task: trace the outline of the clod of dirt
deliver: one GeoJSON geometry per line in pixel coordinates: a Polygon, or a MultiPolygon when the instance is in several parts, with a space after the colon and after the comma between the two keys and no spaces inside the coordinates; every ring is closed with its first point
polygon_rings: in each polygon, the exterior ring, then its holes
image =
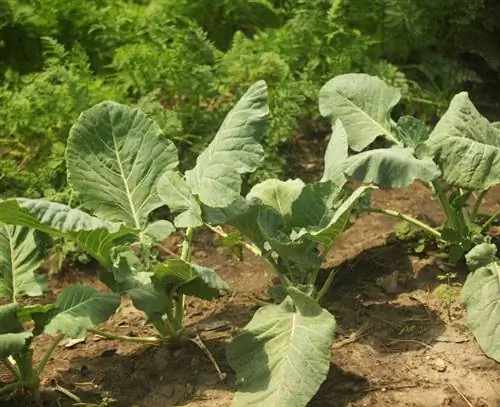
{"type": "Polygon", "coordinates": [[[397,270],[392,273],[386,276],[384,276],[380,277],[375,280],[376,285],[384,289],[385,292],[389,294],[394,294],[398,292],[399,292],[399,287],[398,283],[399,277],[399,271],[397,270]]]}
{"type": "Polygon", "coordinates": [[[439,372],[445,372],[447,368],[447,364],[446,363],[443,359],[439,358],[437,358],[431,361],[431,367],[435,370],[439,372]]]}

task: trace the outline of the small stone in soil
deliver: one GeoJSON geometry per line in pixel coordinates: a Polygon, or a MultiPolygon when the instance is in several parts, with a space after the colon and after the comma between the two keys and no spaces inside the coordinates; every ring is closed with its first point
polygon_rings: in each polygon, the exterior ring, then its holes
{"type": "Polygon", "coordinates": [[[438,358],[434,360],[433,359],[431,366],[433,369],[439,372],[445,372],[447,368],[446,362],[442,359],[438,358]]]}

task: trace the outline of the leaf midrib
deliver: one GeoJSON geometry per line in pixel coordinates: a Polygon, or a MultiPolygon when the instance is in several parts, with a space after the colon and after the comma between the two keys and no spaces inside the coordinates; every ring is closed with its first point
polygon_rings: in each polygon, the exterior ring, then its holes
{"type": "Polygon", "coordinates": [[[11,300],[15,303],[17,302],[16,300],[17,294],[16,289],[15,272],[14,249],[12,236],[9,230],[7,230],[7,233],[9,242],[10,252],[11,268],[11,272],[12,296],[11,300]]]}
{"type": "Polygon", "coordinates": [[[132,217],[136,228],[141,230],[141,226],[133,203],[132,198],[129,187],[127,182],[127,178],[125,176],[123,167],[116,140],[113,130],[112,131],[112,136],[114,148],[115,155],[120,172],[120,175],[122,179],[125,189],[132,217]]]}
{"type": "Polygon", "coordinates": [[[399,145],[403,144],[398,140],[386,129],[371,116],[356,105],[349,99],[337,91],[336,93],[344,100],[358,111],[364,116],[368,118],[378,126],[381,130],[383,134],[387,136],[390,140],[394,142],[398,145],[399,145]]]}
{"type": "MultiPolygon", "coordinates": [[[[274,399],[279,401],[281,397],[281,393],[284,386],[283,383],[287,380],[282,378],[284,378],[286,374],[285,369],[285,365],[287,364],[289,357],[289,350],[288,350],[285,357],[284,357],[281,369],[281,375],[282,377],[280,381],[281,385],[280,385],[278,390],[277,395],[274,399]]],[[[295,311],[292,316],[289,340],[287,343],[287,348],[290,348],[293,338],[296,326],[297,311],[295,311]]]]}

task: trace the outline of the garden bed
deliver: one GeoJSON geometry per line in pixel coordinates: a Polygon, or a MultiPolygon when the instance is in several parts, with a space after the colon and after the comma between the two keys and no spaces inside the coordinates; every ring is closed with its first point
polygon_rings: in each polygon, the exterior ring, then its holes
{"type": "MultiPolygon", "coordinates": [[[[411,242],[402,242],[391,237],[396,221],[377,214],[366,214],[359,217],[333,249],[325,266],[341,268],[339,278],[325,297],[324,305],[337,319],[336,339],[331,353],[331,372],[309,406],[378,406],[465,406],[500,406],[499,376],[500,366],[484,355],[466,326],[464,309],[458,302],[459,286],[453,298],[445,298],[434,291],[441,282],[437,277],[445,273],[445,265],[431,249],[422,255],[414,253],[411,242]]],[[[193,257],[199,263],[212,268],[228,282],[234,292],[214,302],[189,298],[186,308],[186,326],[196,325],[200,336],[227,376],[221,381],[213,365],[201,350],[193,344],[177,347],[134,344],[102,339],[87,334],[85,342],[67,348],[64,341],[48,363],[42,386],[45,407],[71,406],[74,402],[53,388],[55,383],[70,390],[86,402],[101,406],[130,407],[162,407],[178,405],[199,406],[230,406],[235,392],[235,376],[226,362],[225,349],[235,333],[249,321],[257,308],[254,299],[264,299],[274,275],[262,261],[246,253],[243,263],[236,260],[228,248],[215,245],[215,237],[210,231],[201,231],[195,237],[193,257]],[[117,400],[105,405],[105,395],[117,400]]],[[[428,189],[415,183],[410,189],[374,192],[374,204],[439,221],[440,212],[431,200],[428,189]]],[[[140,312],[125,303],[102,329],[128,335],[151,335],[140,312]]],[[[56,294],[67,284],[79,282],[99,288],[103,287],[91,270],[68,270],[53,282],[48,296],[56,294]]],[[[489,193],[484,203],[487,212],[496,212],[500,189],[489,193]]],[[[9,407],[27,406],[27,401],[21,398],[0,402],[9,407]]],[[[179,240],[174,236],[164,243],[169,250],[177,253],[179,240]]],[[[41,354],[49,343],[41,336],[37,354],[41,354]]],[[[463,283],[466,271],[459,269],[456,283],[463,283]]]]}

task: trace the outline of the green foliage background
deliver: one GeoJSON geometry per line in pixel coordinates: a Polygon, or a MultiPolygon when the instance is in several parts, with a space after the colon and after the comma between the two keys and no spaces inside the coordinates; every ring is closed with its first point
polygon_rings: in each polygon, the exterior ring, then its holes
{"type": "Polygon", "coordinates": [[[348,72],[364,72],[380,76],[390,84],[401,89],[405,99],[402,109],[407,113],[430,117],[442,112],[452,95],[461,89],[477,86],[498,86],[500,58],[500,5],[496,0],[449,0],[445,2],[421,0],[104,0],[77,2],[63,0],[0,0],[0,196],[20,195],[68,200],[64,163],[64,148],[69,129],[83,110],[105,99],[137,105],[155,118],[180,149],[183,168],[190,168],[194,157],[214,135],[224,116],[251,83],[261,78],[269,83],[272,118],[266,140],[267,163],[255,177],[277,176],[287,168],[283,148],[300,125],[318,131],[317,93],[321,85],[333,76],[348,72]]]}

